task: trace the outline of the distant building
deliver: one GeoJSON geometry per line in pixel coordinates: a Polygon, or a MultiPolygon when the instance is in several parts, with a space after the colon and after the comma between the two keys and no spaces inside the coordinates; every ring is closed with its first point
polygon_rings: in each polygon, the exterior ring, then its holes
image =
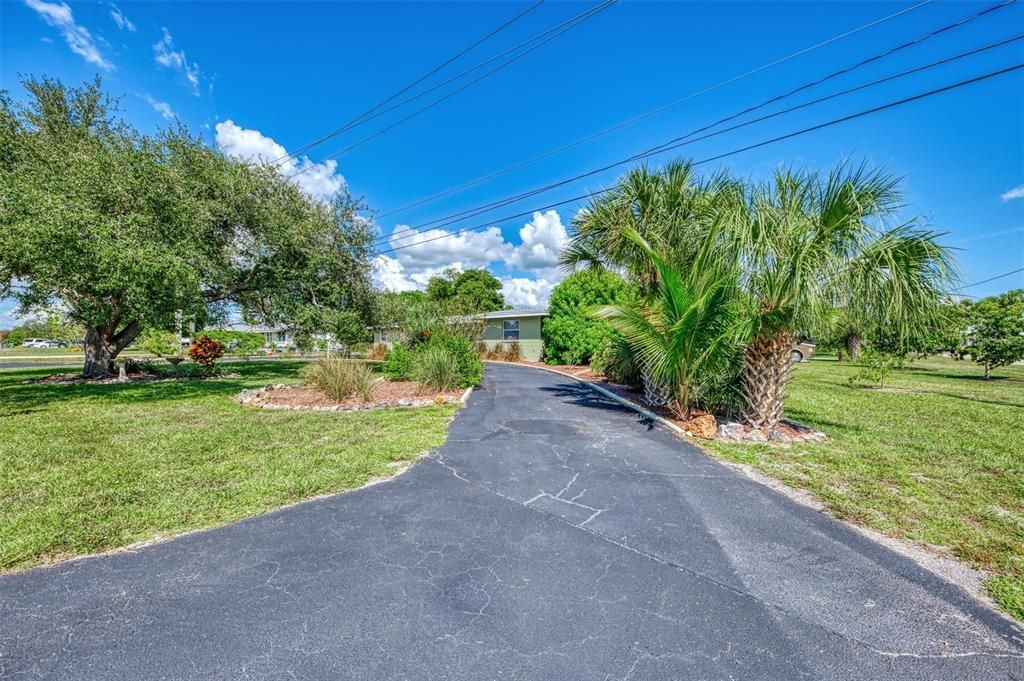
{"type": "MultiPolygon", "coordinates": [[[[522,308],[484,313],[480,316],[485,322],[483,340],[491,349],[501,343],[518,342],[520,347],[521,355],[526,360],[540,361],[543,355],[542,333],[543,319],[548,316],[548,308],[522,308]]],[[[373,332],[374,343],[383,343],[389,346],[393,341],[394,329],[375,327],[373,332]]]]}

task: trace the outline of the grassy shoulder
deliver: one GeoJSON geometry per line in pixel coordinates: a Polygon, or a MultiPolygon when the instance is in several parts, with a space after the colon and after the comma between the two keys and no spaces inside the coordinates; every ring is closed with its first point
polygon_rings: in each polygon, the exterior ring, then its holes
{"type": "Polygon", "coordinates": [[[887,378],[885,391],[850,385],[848,379],[858,371],[854,365],[821,359],[796,366],[786,405],[786,416],[829,433],[832,439],[826,443],[794,445],[790,448],[714,443],[711,447],[724,458],[749,465],[792,486],[814,492],[837,517],[872,527],[893,537],[905,538],[951,552],[957,558],[994,574],[987,587],[995,600],[1008,612],[1024,621],[1024,453],[1021,449],[1024,426],[1024,367],[1008,367],[986,382],[977,364],[935,358],[917,361],[887,378]]]}
{"type": "Polygon", "coordinates": [[[94,385],[23,384],[24,379],[52,374],[53,370],[0,371],[0,570],[21,569],[78,555],[108,550],[142,540],[229,522],[309,497],[354,488],[374,478],[394,474],[394,462],[404,462],[443,442],[455,406],[339,413],[261,410],[236,405],[231,397],[243,388],[298,381],[299,361],[232,363],[229,369],[241,377],[195,381],[94,385]]]}

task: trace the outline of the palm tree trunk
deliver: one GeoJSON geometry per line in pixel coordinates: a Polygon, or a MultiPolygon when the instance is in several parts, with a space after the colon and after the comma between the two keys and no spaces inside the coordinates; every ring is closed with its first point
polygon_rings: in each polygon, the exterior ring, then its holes
{"type": "Polygon", "coordinates": [[[646,371],[641,370],[641,378],[644,390],[644,399],[650,406],[661,407],[667,405],[671,399],[671,390],[665,385],[655,380],[648,375],[646,371]]]}
{"type": "Polygon", "coordinates": [[[845,342],[846,347],[851,362],[855,363],[859,362],[862,344],[862,339],[859,333],[855,331],[851,331],[846,335],[845,342]]]}
{"type": "Polygon", "coordinates": [[[749,343],[744,350],[744,368],[740,389],[745,401],[744,417],[749,425],[771,431],[781,419],[787,383],[789,378],[792,335],[785,330],[778,330],[769,335],[756,338],[749,343]]]}

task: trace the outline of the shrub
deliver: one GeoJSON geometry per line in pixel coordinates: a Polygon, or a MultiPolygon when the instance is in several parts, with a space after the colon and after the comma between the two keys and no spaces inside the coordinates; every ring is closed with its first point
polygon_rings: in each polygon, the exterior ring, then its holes
{"type": "Polygon", "coordinates": [[[634,294],[624,279],[614,272],[585,270],[573,274],[565,279],[552,291],[549,309],[550,315],[542,327],[542,332],[545,351],[545,361],[551,364],[566,364],[573,365],[591,362],[594,356],[600,353],[605,343],[614,333],[610,325],[589,315],[589,311],[596,306],[613,304],[624,305],[633,300],[634,294]]]}
{"type": "Polygon", "coordinates": [[[877,383],[879,387],[884,387],[885,380],[893,369],[901,369],[905,366],[906,358],[905,353],[883,351],[869,347],[861,353],[860,371],[849,379],[850,384],[863,380],[877,383]]]}
{"type": "Polygon", "coordinates": [[[384,375],[390,380],[396,381],[409,380],[412,378],[412,368],[413,352],[409,348],[402,344],[396,343],[386,354],[384,358],[383,371],[384,375]]]}
{"type": "Polygon", "coordinates": [[[384,360],[389,352],[389,349],[386,343],[375,343],[370,348],[368,354],[369,358],[375,360],[384,360]]]}
{"type": "Polygon", "coordinates": [[[143,351],[161,357],[170,357],[180,355],[181,351],[181,344],[177,335],[173,332],[156,329],[145,329],[135,344],[143,351]]]}
{"type": "Polygon", "coordinates": [[[442,334],[436,334],[431,337],[430,341],[422,346],[424,351],[429,348],[439,346],[445,347],[455,360],[458,376],[457,387],[468,387],[478,384],[483,376],[483,363],[470,342],[465,337],[442,334]]]}
{"type": "Polygon", "coordinates": [[[504,356],[506,361],[513,362],[519,362],[522,358],[521,346],[519,342],[509,342],[504,344],[505,346],[505,352],[504,356]]]}
{"type": "Polygon", "coordinates": [[[511,362],[519,362],[522,358],[521,347],[518,342],[513,341],[511,342],[504,342],[496,343],[493,349],[487,355],[488,359],[511,362]]]}
{"type": "Polygon", "coordinates": [[[371,401],[374,387],[378,380],[373,371],[366,363],[333,357],[319,359],[303,368],[302,377],[308,383],[316,386],[333,399],[340,402],[357,395],[365,401],[371,401]]]}
{"type": "Polygon", "coordinates": [[[194,340],[191,345],[189,351],[189,355],[192,360],[203,367],[208,373],[212,372],[218,360],[224,355],[225,349],[225,345],[219,341],[213,339],[206,336],[202,336],[194,340]]]}
{"type": "Polygon", "coordinates": [[[260,333],[228,330],[210,330],[200,332],[197,336],[205,336],[223,343],[226,347],[227,354],[247,359],[253,355],[258,354],[265,344],[264,336],[260,333]]]}
{"type": "Polygon", "coordinates": [[[433,390],[444,391],[452,390],[460,385],[459,358],[447,347],[439,342],[423,346],[422,350],[417,353],[414,360],[413,373],[415,380],[424,386],[433,390]]]}

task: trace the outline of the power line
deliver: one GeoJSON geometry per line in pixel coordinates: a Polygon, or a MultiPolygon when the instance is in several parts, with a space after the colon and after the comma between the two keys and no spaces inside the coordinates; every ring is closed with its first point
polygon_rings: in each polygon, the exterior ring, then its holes
{"type": "MultiPolygon", "coordinates": [[[[986,279],[962,286],[953,291],[958,291],[994,281],[1000,279],[1007,277],[1020,272],[1024,272],[1024,267],[1019,268],[987,279],[986,279]]],[[[960,295],[966,295],[965,293],[960,295]]]]}
{"type": "Polygon", "coordinates": [[[713,127],[715,123],[626,158],[566,179],[482,206],[393,232],[385,237],[379,237],[378,243],[392,240],[398,235],[425,227],[439,228],[452,224],[460,219],[476,216],[539,194],[622,165],[701,141],[830,100],[898,79],[1024,39],[1024,34],[1016,36],[926,64],[815,99],[698,137],[687,139],[697,132],[713,127]]]}
{"type": "MultiPolygon", "coordinates": [[[[796,137],[811,132],[826,128],[910,103],[1013,72],[1024,68],[1024,62],[1015,65],[901,99],[822,123],[697,161],[693,162],[694,166],[708,163],[757,148],[796,137]]],[[[374,252],[371,256],[383,255],[451,236],[493,225],[497,222],[507,221],[529,215],[536,211],[546,210],[585,199],[592,198],[610,191],[605,189],[591,192],[533,209],[419,241],[385,250],[374,252]]]]}
{"type": "Polygon", "coordinates": [[[613,5],[618,0],[606,0],[598,5],[562,23],[564,27],[555,32],[548,37],[458,88],[448,93],[393,123],[352,144],[347,147],[301,169],[287,177],[291,179],[309,170],[330,160],[335,159],[390,130],[402,124],[468,88],[518,60],[564,33],[574,28],[613,5]]]}
{"type": "Polygon", "coordinates": [[[357,125],[367,122],[364,118],[421,83],[488,40],[526,15],[543,4],[544,0],[539,0],[525,10],[517,14],[510,19],[451,57],[369,109],[354,118],[340,127],[314,141],[309,143],[290,153],[269,162],[269,166],[291,158],[297,158],[322,143],[336,136],[357,125]]]}
{"type": "Polygon", "coordinates": [[[452,188],[380,214],[378,217],[386,217],[458,192],[547,158],[633,124],[691,100],[815,50],[930,4],[934,0],[923,1],[812,45],[700,90],[562,146],[452,188]]]}
{"type": "MultiPolygon", "coordinates": [[[[463,218],[473,217],[535,195],[546,192],[569,183],[654,154],[684,145],[675,143],[778,101],[896,53],[977,19],[989,13],[1012,4],[1015,0],[1007,1],[987,8],[947,25],[877,54],[779,95],[673,139],[627,158],[571,178],[546,185],[512,196],[393,232],[386,237],[381,237],[378,242],[389,241],[396,235],[433,225],[444,226],[463,218]]],[[[690,141],[695,142],[715,135],[711,134],[690,141]]],[[[743,125],[721,131],[717,134],[735,129],[743,125]]],[[[767,117],[749,122],[755,124],[767,117]]],[[[801,107],[795,107],[782,113],[786,113],[801,107]]],[[[828,98],[824,98],[808,105],[817,103],[828,98]]],[[[845,92],[834,96],[842,96],[845,92]]]]}

